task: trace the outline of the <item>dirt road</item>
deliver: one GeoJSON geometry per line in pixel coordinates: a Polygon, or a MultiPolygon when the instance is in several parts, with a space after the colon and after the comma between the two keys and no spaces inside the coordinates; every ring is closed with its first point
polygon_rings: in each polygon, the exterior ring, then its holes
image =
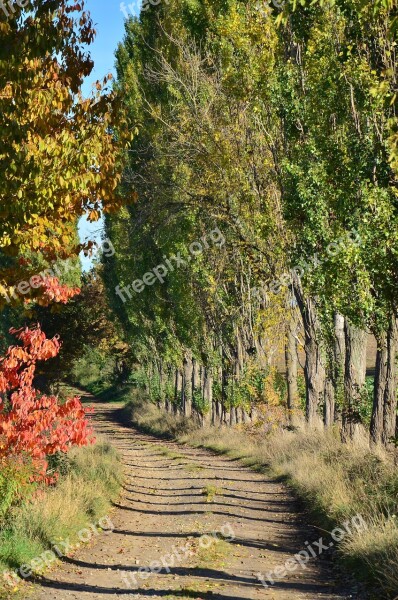
{"type": "Polygon", "coordinates": [[[61,567],[48,574],[35,594],[36,600],[80,600],[125,598],[128,594],[135,598],[188,598],[221,600],[230,599],[321,600],[364,599],[337,572],[330,559],[330,551],[326,550],[302,566],[292,563],[297,568],[279,576],[271,573],[274,584],[265,588],[257,577],[257,573],[270,573],[300,552],[308,550],[305,542],[317,542],[323,533],[307,527],[293,500],[283,486],[245,468],[234,461],[216,456],[206,451],[190,449],[171,442],[163,442],[118,423],[114,405],[97,404],[96,430],[107,436],[122,455],[126,473],[126,482],[122,497],[110,516],[114,526],[113,533],[104,534],[63,561],[61,567]]]}

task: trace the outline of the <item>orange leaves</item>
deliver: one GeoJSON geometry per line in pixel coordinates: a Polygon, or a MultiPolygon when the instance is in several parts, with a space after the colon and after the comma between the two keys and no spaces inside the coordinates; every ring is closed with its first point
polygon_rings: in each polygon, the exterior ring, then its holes
{"type": "Polygon", "coordinates": [[[88,216],[88,220],[91,222],[95,222],[99,220],[101,215],[100,211],[96,210],[91,210],[88,216]]]}
{"type": "Polygon", "coordinates": [[[58,278],[54,277],[49,277],[45,279],[41,285],[43,291],[41,296],[39,300],[39,304],[46,306],[51,302],[54,302],[66,304],[69,300],[80,293],[80,288],[71,288],[65,285],[60,284],[58,278]]]}
{"type": "Polygon", "coordinates": [[[94,441],[86,416],[87,411],[82,405],[78,396],[67,399],[62,405],[55,395],[43,395],[33,387],[37,360],[47,360],[57,355],[61,345],[57,337],[48,339],[38,326],[33,328],[14,329],[10,331],[22,342],[22,346],[12,346],[8,348],[6,356],[0,359],[0,392],[4,394],[8,393],[10,400],[10,406],[0,402],[0,461],[11,456],[30,456],[36,471],[35,479],[50,482],[46,475],[47,463],[46,457],[57,452],[67,452],[70,447],[85,445],[94,441]]]}

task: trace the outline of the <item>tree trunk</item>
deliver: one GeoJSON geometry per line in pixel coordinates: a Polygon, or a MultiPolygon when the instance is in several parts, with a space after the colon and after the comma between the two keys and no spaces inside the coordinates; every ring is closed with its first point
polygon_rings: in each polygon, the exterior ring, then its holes
{"type": "Polygon", "coordinates": [[[175,390],[174,407],[174,411],[177,415],[180,412],[182,404],[182,397],[183,381],[183,377],[181,371],[178,369],[176,369],[175,374],[175,390]]]}
{"type": "Polygon", "coordinates": [[[247,412],[245,408],[243,408],[242,411],[243,423],[246,424],[250,423],[251,422],[251,418],[249,413],[247,412]]]}
{"type": "Polygon", "coordinates": [[[328,371],[328,377],[326,381],[325,388],[324,421],[325,427],[331,427],[337,418],[340,411],[337,400],[343,396],[343,388],[345,365],[345,320],[342,314],[336,312],[334,318],[334,332],[335,336],[328,371]]]}
{"type": "MultiPolygon", "coordinates": [[[[192,361],[193,370],[192,373],[192,396],[199,390],[201,390],[201,376],[200,365],[197,359],[193,358],[192,361]]],[[[198,415],[196,409],[197,408],[193,406],[193,412],[194,410],[197,417],[198,415]]]]}
{"type": "Polygon", "coordinates": [[[222,402],[220,401],[222,398],[222,370],[220,366],[214,373],[213,378],[217,383],[217,397],[213,394],[213,402],[212,421],[212,425],[216,426],[220,426],[222,423],[222,402]]]}
{"type": "Polygon", "coordinates": [[[193,372],[193,365],[191,356],[187,354],[184,359],[183,370],[183,413],[185,417],[191,417],[192,413],[192,406],[193,372]]]}
{"type": "Polygon", "coordinates": [[[212,425],[217,426],[221,425],[222,419],[222,406],[220,402],[216,400],[213,399],[212,423],[212,425]]]}
{"type": "Polygon", "coordinates": [[[211,371],[208,367],[203,369],[203,375],[204,379],[203,384],[203,395],[205,406],[205,410],[203,416],[203,426],[210,425],[212,421],[213,399],[213,379],[211,371]]]}
{"type": "Polygon", "coordinates": [[[296,301],[299,307],[303,322],[305,338],[305,352],[306,358],[304,371],[306,387],[306,419],[309,425],[313,426],[317,425],[320,421],[318,409],[324,398],[324,393],[326,376],[322,351],[322,344],[321,327],[315,302],[312,298],[305,298],[301,282],[296,272],[293,278],[293,284],[296,301]]]}
{"type": "Polygon", "coordinates": [[[173,404],[172,399],[168,394],[168,390],[171,389],[171,384],[173,375],[173,371],[171,366],[169,365],[168,364],[166,373],[167,383],[165,395],[165,408],[167,412],[172,412],[172,410],[173,404]]]}
{"type": "Polygon", "coordinates": [[[297,338],[297,324],[296,319],[292,318],[288,320],[285,347],[285,362],[286,370],[287,392],[287,406],[289,413],[289,420],[292,421],[293,413],[298,407],[298,387],[297,383],[298,365],[297,338]]]}
{"type": "Polygon", "coordinates": [[[361,421],[360,411],[359,411],[362,400],[363,388],[365,383],[366,373],[366,341],[367,337],[366,332],[352,325],[346,319],[344,328],[345,338],[345,361],[344,384],[344,399],[342,431],[342,437],[343,441],[354,438],[356,432],[361,421]]]}
{"type": "Polygon", "coordinates": [[[397,364],[396,364],[398,349],[398,324],[395,316],[391,319],[389,328],[378,337],[378,346],[376,360],[374,391],[374,399],[370,431],[371,435],[371,440],[375,443],[382,443],[387,446],[396,435],[397,405],[397,364]]]}
{"type": "Polygon", "coordinates": [[[387,446],[397,437],[397,391],[398,377],[397,368],[398,346],[398,320],[394,317],[391,322],[388,335],[388,341],[389,369],[388,373],[384,406],[383,427],[382,443],[387,446]]]}
{"type": "Polygon", "coordinates": [[[223,425],[228,426],[230,425],[230,411],[224,407],[223,406],[223,410],[222,423],[223,425]]]}

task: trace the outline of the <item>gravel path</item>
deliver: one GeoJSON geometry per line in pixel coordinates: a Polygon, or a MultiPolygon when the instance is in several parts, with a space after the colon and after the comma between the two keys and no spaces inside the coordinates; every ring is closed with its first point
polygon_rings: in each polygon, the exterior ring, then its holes
{"type": "Polygon", "coordinates": [[[101,535],[63,560],[61,566],[48,574],[35,589],[34,597],[38,600],[80,600],[125,598],[128,594],[135,598],[185,598],[223,600],[227,599],[324,600],[363,599],[348,582],[343,579],[332,563],[329,550],[284,575],[272,576],[274,583],[265,588],[258,579],[256,573],[269,573],[306,548],[305,542],[317,542],[322,534],[329,543],[332,538],[309,527],[284,486],[241,466],[238,462],[217,456],[204,450],[191,449],[168,441],[164,442],[125,426],[118,421],[115,405],[97,403],[95,419],[97,432],[108,437],[121,454],[126,474],[126,481],[122,495],[110,517],[114,526],[112,533],[101,535]]]}

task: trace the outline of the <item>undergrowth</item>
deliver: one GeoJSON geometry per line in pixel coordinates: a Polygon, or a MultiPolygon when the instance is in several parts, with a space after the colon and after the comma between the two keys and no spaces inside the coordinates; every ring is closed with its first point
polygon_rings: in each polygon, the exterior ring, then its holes
{"type": "MultiPolygon", "coordinates": [[[[14,487],[15,493],[5,506],[3,496],[0,504],[3,508],[0,518],[0,598],[9,598],[10,588],[2,576],[4,571],[14,570],[29,564],[47,550],[51,550],[58,541],[69,540],[72,545],[77,541],[77,535],[80,530],[97,524],[99,520],[109,515],[112,501],[118,497],[122,481],[122,467],[116,452],[108,442],[99,441],[93,446],[72,449],[67,455],[56,459],[61,474],[57,484],[51,487],[32,485],[19,486],[17,481],[14,487]]],[[[9,489],[13,485],[9,481],[9,489]]],[[[0,488],[2,480],[0,473],[0,488]]]]}

